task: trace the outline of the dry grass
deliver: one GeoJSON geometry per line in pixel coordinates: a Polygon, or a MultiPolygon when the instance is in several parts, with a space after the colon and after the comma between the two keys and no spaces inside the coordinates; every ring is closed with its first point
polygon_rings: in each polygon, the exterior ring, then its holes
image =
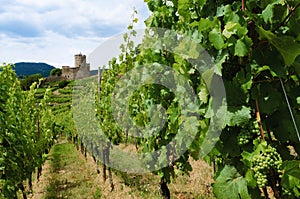
{"type": "MultiPolygon", "coordinates": [[[[102,173],[98,174],[97,172],[96,165],[91,157],[87,155],[87,159],[79,152],[76,149],[72,144],[64,142],[60,142],[52,148],[48,159],[43,167],[42,175],[39,182],[34,181],[33,187],[34,193],[28,198],[33,199],[52,199],[59,198],[84,199],[103,198],[112,199],[116,198],[121,199],[154,198],[161,199],[158,187],[159,177],[151,174],[138,175],[119,172],[113,172],[113,178],[115,189],[111,192],[109,180],[104,181],[102,177],[102,173]]],[[[171,194],[171,198],[177,199],[208,198],[213,198],[211,193],[212,173],[211,168],[204,161],[191,161],[193,170],[189,176],[180,176],[173,182],[169,186],[171,194]]],[[[101,173],[102,168],[100,167],[101,173]]]]}

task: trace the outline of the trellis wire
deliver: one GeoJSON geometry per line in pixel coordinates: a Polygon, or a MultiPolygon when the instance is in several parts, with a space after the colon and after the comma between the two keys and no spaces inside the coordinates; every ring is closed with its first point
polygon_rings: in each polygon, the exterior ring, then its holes
{"type": "Polygon", "coordinates": [[[284,94],[289,110],[294,126],[295,129],[298,137],[299,143],[300,141],[300,137],[297,125],[294,118],[294,115],[293,115],[291,107],[286,93],[285,88],[281,79],[280,77],[279,79],[281,83],[281,86],[283,90],[284,94]]]}

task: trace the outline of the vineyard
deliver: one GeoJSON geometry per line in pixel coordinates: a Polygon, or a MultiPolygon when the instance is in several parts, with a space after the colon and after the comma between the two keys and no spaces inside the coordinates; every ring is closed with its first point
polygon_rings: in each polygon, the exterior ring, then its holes
{"type": "MultiPolygon", "coordinates": [[[[133,28],[138,21],[135,12],[132,16],[132,21],[123,37],[124,43],[120,46],[121,54],[110,61],[98,75],[73,81],[42,86],[42,81],[33,84],[28,91],[23,91],[11,65],[3,65],[0,74],[0,121],[0,189],[2,198],[27,198],[28,193],[35,193],[32,188],[33,174],[39,180],[43,165],[50,155],[53,159],[59,140],[66,137],[68,145],[64,147],[75,148],[88,163],[94,165],[95,178],[102,176],[102,181],[109,184],[109,192],[117,194],[120,190],[120,176],[125,187],[134,187],[143,193],[136,198],[217,198],[224,199],[273,198],[300,198],[300,139],[299,131],[300,121],[300,28],[300,1],[296,0],[242,0],[238,1],[186,0],[144,0],[152,14],[145,22],[146,26],[141,43],[134,43],[139,32],[133,28]],[[180,189],[180,179],[204,170],[198,167],[200,161],[203,168],[214,175],[211,183],[207,176],[207,195],[176,190],[180,189]],[[145,193],[147,188],[140,185],[144,181],[158,186],[159,190],[149,188],[158,194],[145,193]]],[[[92,194],[94,198],[119,197],[116,195],[101,195],[101,190],[92,194]]],[[[190,185],[196,189],[201,186],[196,183],[190,185]]]]}

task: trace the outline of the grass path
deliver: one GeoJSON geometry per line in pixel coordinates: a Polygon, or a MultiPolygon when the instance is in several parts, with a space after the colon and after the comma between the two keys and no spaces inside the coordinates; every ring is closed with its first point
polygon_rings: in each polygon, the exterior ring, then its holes
{"type": "MultiPolygon", "coordinates": [[[[158,188],[158,177],[151,174],[141,175],[129,174],[118,172],[113,172],[113,179],[115,187],[114,191],[110,192],[109,180],[103,181],[102,173],[98,174],[96,170],[96,166],[93,160],[89,155],[86,160],[81,153],[77,151],[73,144],[70,143],[65,140],[61,140],[53,146],[49,154],[48,158],[43,167],[42,175],[39,182],[35,180],[33,184],[33,194],[28,198],[33,199],[61,199],[65,198],[76,199],[94,199],[103,198],[112,199],[116,198],[125,199],[139,198],[161,199],[158,188]]],[[[211,183],[210,167],[202,162],[197,161],[192,161],[193,171],[190,176],[179,176],[174,183],[169,184],[170,190],[174,199],[189,199],[194,198],[198,199],[211,198],[211,191],[208,185],[211,183]]]]}
{"type": "Polygon", "coordinates": [[[34,188],[33,186],[34,193],[31,199],[39,199],[43,198],[47,199],[66,198],[98,198],[99,194],[97,196],[97,190],[95,186],[91,180],[91,177],[97,177],[95,173],[92,168],[89,168],[85,160],[80,153],[77,152],[73,144],[68,143],[64,141],[53,146],[50,152],[48,159],[43,167],[42,175],[39,182],[34,182],[34,188]]]}

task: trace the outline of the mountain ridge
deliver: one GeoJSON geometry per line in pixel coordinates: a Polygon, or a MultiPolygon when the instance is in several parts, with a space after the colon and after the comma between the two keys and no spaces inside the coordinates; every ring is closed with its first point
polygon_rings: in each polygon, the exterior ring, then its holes
{"type": "Polygon", "coordinates": [[[31,75],[40,73],[42,77],[47,77],[50,75],[50,71],[53,69],[55,69],[55,67],[46,63],[42,62],[18,62],[14,64],[14,70],[15,70],[18,77],[25,77],[31,75]]]}

